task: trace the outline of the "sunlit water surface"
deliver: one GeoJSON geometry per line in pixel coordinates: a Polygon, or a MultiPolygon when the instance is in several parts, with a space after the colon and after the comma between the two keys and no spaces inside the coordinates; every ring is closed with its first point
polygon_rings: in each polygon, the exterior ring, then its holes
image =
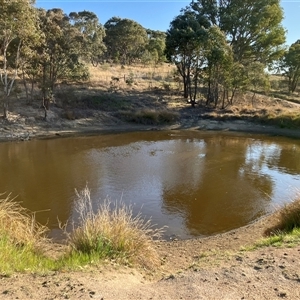
{"type": "Polygon", "coordinates": [[[77,199],[74,189],[81,190],[87,185],[90,189],[95,208],[106,198],[116,201],[121,201],[132,206],[134,214],[140,213],[146,220],[151,218],[153,224],[158,227],[168,226],[165,230],[165,238],[175,237],[186,238],[211,235],[243,226],[272,211],[276,208],[296,198],[300,185],[300,140],[258,135],[212,132],[206,133],[195,131],[158,131],[111,134],[104,134],[96,136],[66,138],[46,140],[35,140],[20,143],[14,142],[0,144],[0,192],[11,192],[22,205],[35,212],[38,221],[50,227],[52,236],[59,237],[58,220],[64,223],[76,216],[74,205],[77,199]]]}

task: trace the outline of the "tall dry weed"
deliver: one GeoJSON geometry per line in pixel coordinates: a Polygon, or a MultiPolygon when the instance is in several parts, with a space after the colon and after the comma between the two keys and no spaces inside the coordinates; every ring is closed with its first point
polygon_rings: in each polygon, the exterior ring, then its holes
{"type": "Polygon", "coordinates": [[[45,241],[44,238],[47,228],[36,222],[34,215],[32,215],[9,195],[8,196],[0,200],[0,235],[5,235],[13,244],[18,245],[30,245],[34,247],[39,247],[45,241]]]}
{"type": "Polygon", "coordinates": [[[73,226],[73,231],[68,236],[69,242],[73,249],[84,253],[93,254],[98,253],[100,257],[107,258],[120,259],[125,262],[136,263],[144,267],[150,268],[156,265],[159,260],[153,244],[153,239],[160,237],[161,230],[153,229],[149,221],[144,221],[140,215],[133,216],[132,208],[127,206],[123,203],[113,203],[107,199],[98,207],[96,212],[94,212],[93,204],[91,198],[89,189],[86,186],[81,192],[76,191],[77,196],[77,200],[75,209],[79,216],[79,224],[73,226]]]}

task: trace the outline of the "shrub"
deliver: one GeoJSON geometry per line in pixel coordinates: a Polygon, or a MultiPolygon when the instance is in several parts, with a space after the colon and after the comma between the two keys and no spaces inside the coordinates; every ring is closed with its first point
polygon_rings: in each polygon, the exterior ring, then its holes
{"type": "Polygon", "coordinates": [[[179,114],[176,112],[174,112],[166,110],[157,111],[148,109],[133,112],[129,111],[124,111],[120,113],[120,117],[126,121],[141,124],[148,125],[169,124],[174,122],[179,119],[179,114]]]}
{"type": "Polygon", "coordinates": [[[125,81],[128,86],[132,86],[134,82],[134,74],[131,72],[127,77],[125,80],[125,81]]]}
{"type": "Polygon", "coordinates": [[[98,95],[94,95],[88,96],[82,99],[82,102],[86,108],[95,109],[106,111],[115,111],[124,109],[128,109],[130,105],[129,101],[126,99],[122,98],[117,95],[115,95],[107,93],[99,93],[98,95]]]}
{"type": "Polygon", "coordinates": [[[150,268],[158,263],[158,257],[152,243],[154,238],[160,236],[161,230],[152,229],[150,221],[144,222],[140,215],[134,217],[132,211],[131,207],[127,207],[122,203],[113,203],[106,199],[98,208],[98,212],[94,212],[89,190],[87,187],[80,192],[76,192],[78,197],[75,209],[79,216],[79,224],[76,226],[73,222],[73,231],[68,234],[68,239],[73,251],[93,255],[97,254],[102,258],[119,259],[124,262],[137,263],[143,266],[150,268]]]}
{"type": "Polygon", "coordinates": [[[55,91],[55,97],[56,105],[60,107],[76,107],[80,101],[80,95],[76,89],[72,87],[61,87],[55,91]]]}

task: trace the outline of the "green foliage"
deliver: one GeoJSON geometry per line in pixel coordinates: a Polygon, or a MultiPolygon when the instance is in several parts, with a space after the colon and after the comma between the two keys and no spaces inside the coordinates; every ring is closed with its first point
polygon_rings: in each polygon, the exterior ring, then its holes
{"type": "Polygon", "coordinates": [[[187,8],[171,22],[169,30],[167,31],[166,42],[166,55],[168,59],[176,65],[179,73],[182,78],[184,87],[184,97],[187,99],[191,91],[191,73],[194,72],[196,77],[196,83],[200,68],[203,68],[205,61],[203,57],[203,48],[208,39],[208,31],[209,23],[207,19],[202,18],[198,18],[196,14],[191,9],[187,8]]]}
{"type": "Polygon", "coordinates": [[[127,77],[125,81],[128,86],[132,86],[134,82],[134,74],[131,72],[127,77]]]}
{"type": "Polygon", "coordinates": [[[173,20],[167,33],[166,44],[166,53],[168,58],[176,64],[179,73],[182,78],[184,89],[184,95],[187,99],[189,95],[192,106],[195,104],[198,91],[198,85],[202,84],[206,84],[209,88],[207,102],[217,102],[219,93],[218,88],[220,84],[229,85],[229,78],[232,61],[231,49],[227,43],[224,33],[216,26],[211,24],[209,18],[203,15],[198,14],[189,7],[182,11],[180,15],[173,20]]]}
{"type": "Polygon", "coordinates": [[[102,57],[104,52],[105,52],[106,48],[103,42],[103,39],[105,35],[105,31],[103,26],[99,22],[99,18],[92,12],[86,11],[82,11],[77,13],[72,11],[69,15],[70,21],[76,29],[77,28],[82,35],[81,48],[81,57],[86,61],[90,61],[94,64],[98,64],[102,57]]]}
{"type": "Polygon", "coordinates": [[[166,54],[168,59],[176,64],[179,73],[182,78],[185,98],[190,97],[190,101],[194,106],[198,87],[205,84],[208,91],[206,105],[212,103],[216,106],[222,94],[222,107],[225,107],[225,100],[232,104],[232,98],[228,99],[229,90],[233,96],[236,90],[245,90],[251,87],[268,89],[268,81],[264,71],[265,67],[283,54],[282,44],[285,40],[285,33],[281,24],[283,13],[278,0],[214,1],[199,0],[193,2],[187,7],[171,22],[166,39],[166,54]]]}
{"type": "Polygon", "coordinates": [[[55,85],[58,80],[79,80],[88,78],[88,70],[80,61],[80,57],[89,50],[84,44],[86,43],[85,39],[82,39],[81,27],[78,25],[79,21],[73,25],[70,22],[70,18],[60,9],[53,9],[47,11],[43,10],[39,10],[40,26],[45,38],[43,44],[36,49],[40,56],[39,64],[40,66],[40,86],[44,94],[47,89],[54,90],[55,85]]]}
{"type": "Polygon", "coordinates": [[[106,22],[104,26],[106,30],[106,35],[104,39],[107,49],[107,57],[114,60],[118,60],[122,65],[133,63],[135,60],[140,58],[145,50],[147,43],[147,32],[141,25],[134,21],[129,19],[122,19],[117,17],[113,17],[106,22]]]}
{"type": "Polygon", "coordinates": [[[148,60],[145,61],[149,63],[153,62],[155,66],[157,63],[161,63],[165,61],[166,59],[165,55],[165,51],[166,43],[165,44],[166,35],[165,33],[160,31],[156,31],[148,29],[147,31],[148,39],[148,44],[146,47],[145,53],[143,54],[142,59],[142,61],[144,57],[148,57],[148,60]]]}
{"type": "Polygon", "coordinates": [[[9,97],[17,75],[21,54],[21,50],[29,41],[33,41],[37,36],[36,15],[33,7],[34,1],[20,0],[14,0],[10,1],[2,0],[0,2],[0,59],[2,60],[1,64],[0,73],[1,83],[3,87],[4,97],[4,101],[3,105],[4,109],[4,116],[6,119],[9,105],[9,97]]]}
{"type": "Polygon", "coordinates": [[[300,75],[300,40],[298,40],[294,43],[293,43],[285,53],[280,63],[280,68],[283,73],[288,79],[288,91],[293,93],[296,89],[299,81],[300,75]]]}
{"type": "MultiPolygon", "coordinates": [[[[232,46],[235,60],[244,64],[255,61],[258,61],[265,64],[270,62],[277,57],[282,54],[280,47],[285,41],[285,32],[281,23],[283,19],[283,13],[279,0],[250,0],[242,1],[235,0],[231,1],[222,1],[220,5],[215,8],[218,14],[219,26],[229,39],[230,46],[232,46]]],[[[200,0],[196,2],[200,4],[205,0],[200,0]]]]}

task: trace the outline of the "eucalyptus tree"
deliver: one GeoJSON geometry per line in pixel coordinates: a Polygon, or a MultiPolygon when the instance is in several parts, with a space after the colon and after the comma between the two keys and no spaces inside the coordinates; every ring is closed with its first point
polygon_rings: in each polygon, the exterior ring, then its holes
{"type": "MultiPolygon", "coordinates": [[[[207,86],[207,104],[211,102],[217,103],[219,99],[219,87],[223,90],[223,107],[225,97],[228,98],[228,91],[231,90],[233,96],[237,89],[245,88],[247,84],[251,85],[254,82],[249,74],[253,74],[253,67],[258,65],[266,67],[283,54],[282,44],[285,40],[285,32],[281,24],[283,17],[283,13],[278,0],[198,0],[191,2],[190,6],[182,10],[180,15],[173,20],[167,33],[166,44],[166,51],[168,58],[175,63],[184,83],[184,96],[187,98],[190,91],[191,75],[193,75],[194,86],[200,78],[207,86]]],[[[256,69],[262,72],[261,77],[264,77],[264,67],[256,69]]]]}
{"type": "Polygon", "coordinates": [[[207,89],[206,104],[214,103],[215,106],[217,106],[221,97],[222,100],[222,107],[226,106],[225,105],[225,98],[228,99],[228,91],[232,86],[232,72],[234,72],[233,67],[233,56],[232,49],[227,43],[226,38],[224,34],[217,25],[212,25],[208,30],[208,35],[207,39],[205,43],[205,53],[204,53],[206,61],[205,68],[205,79],[204,84],[207,89]]]}
{"type": "Polygon", "coordinates": [[[107,54],[108,58],[119,61],[123,64],[130,64],[141,57],[146,48],[148,40],[147,33],[146,29],[142,27],[139,23],[129,19],[124,19],[117,17],[111,17],[104,25],[106,31],[106,35],[104,39],[105,44],[107,48],[107,54]]]}
{"type": "MultiPolygon", "coordinates": [[[[196,84],[199,76],[200,69],[204,63],[202,55],[202,49],[206,42],[208,35],[207,30],[210,25],[206,18],[202,18],[200,19],[198,15],[187,7],[181,11],[181,14],[174,18],[170,25],[169,29],[167,30],[166,41],[166,55],[169,60],[175,64],[183,82],[184,92],[184,98],[191,96],[191,79],[193,78],[196,84]]],[[[195,100],[193,100],[191,105],[195,105],[195,100]]]]}
{"type": "Polygon", "coordinates": [[[283,75],[287,77],[288,79],[288,91],[293,93],[296,89],[299,82],[300,74],[300,40],[298,40],[294,43],[293,43],[285,53],[282,59],[281,58],[280,68],[283,73],[283,75]]]}
{"type": "Polygon", "coordinates": [[[70,17],[64,13],[61,9],[52,9],[47,11],[39,8],[39,20],[41,30],[44,36],[44,41],[36,50],[39,56],[39,65],[40,69],[39,78],[39,85],[42,91],[43,97],[43,104],[45,111],[45,118],[46,118],[50,100],[54,92],[55,86],[58,80],[76,80],[87,79],[89,75],[88,70],[84,64],[80,60],[82,53],[84,38],[82,32],[70,22],[70,17]]]}
{"type": "Polygon", "coordinates": [[[191,7],[200,15],[204,15],[209,19],[211,23],[217,25],[225,34],[228,40],[229,45],[233,48],[234,60],[243,64],[248,64],[254,61],[258,61],[265,64],[271,63],[275,59],[282,54],[282,50],[281,46],[285,41],[285,31],[282,25],[283,15],[283,11],[280,5],[280,0],[246,0],[242,1],[238,0],[199,0],[191,2],[191,7]]]}
{"type": "Polygon", "coordinates": [[[166,52],[168,59],[175,63],[177,69],[183,80],[184,92],[184,97],[189,98],[189,102],[194,106],[196,102],[196,98],[200,84],[206,87],[207,92],[206,99],[206,103],[214,102],[216,106],[219,99],[219,86],[228,84],[228,79],[229,73],[224,70],[229,70],[232,63],[232,56],[231,47],[227,44],[225,35],[218,27],[212,23],[207,15],[197,13],[188,6],[171,22],[170,28],[167,32],[166,45],[166,52]]]}
{"type": "Polygon", "coordinates": [[[102,58],[104,52],[105,52],[106,48],[104,44],[103,39],[105,35],[105,30],[103,26],[99,23],[99,19],[95,13],[88,11],[83,11],[79,12],[71,12],[69,15],[71,23],[81,32],[82,36],[82,41],[81,45],[82,49],[82,53],[81,54],[83,59],[92,62],[92,64],[96,66],[102,58]]]}
{"type": "Polygon", "coordinates": [[[1,83],[3,87],[3,114],[6,119],[9,107],[9,97],[18,74],[19,65],[22,47],[24,47],[26,43],[35,39],[38,34],[35,10],[33,6],[34,2],[33,0],[0,0],[0,59],[2,60],[0,72],[1,83]]]}
{"type": "Polygon", "coordinates": [[[152,60],[155,64],[164,62],[166,59],[165,55],[166,39],[166,33],[161,31],[158,31],[147,29],[148,41],[148,43],[146,47],[146,51],[147,51],[151,54],[152,60]]]}
{"type": "MultiPolygon", "coordinates": [[[[18,67],[19,71],[18,74],[24,86],[25,91],[26,95],[26,103],[31,104],[33,100],[36,82],[38,80],[39,72],[39,65],[40,57],[36,50],[36,49],[42,45],[44,40],[43,38],[44,36],[39,32],[35,39],[25,39],[22,48],[20,49],[20,53],[18,63],[18,67]]],[[[14,61],[17,54],[17,43],[13,43],[14,45],[14,49],[10,53],[9,57],[9,61],[14,61]]]]}

